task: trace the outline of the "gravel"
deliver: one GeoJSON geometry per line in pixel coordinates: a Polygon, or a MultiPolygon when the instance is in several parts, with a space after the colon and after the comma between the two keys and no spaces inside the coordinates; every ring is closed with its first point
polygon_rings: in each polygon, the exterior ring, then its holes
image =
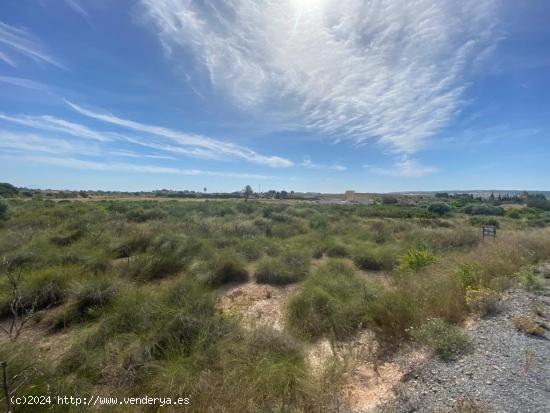
{"type": "Polygon", "coordinates": [[[512,317],[519,315],[529,315],[546,324],[550,325],[550,280],[547,280],[547,286],[544,291],[535,294],[519,289],[509,291],[503,299],[503,311],[498,315],[475,322],[466,332],[474,342],[475,351],[450,364],[433,358],[419,369],[408,376],[406,382],[401,383],[394,388],[396,400],[380,410],[387,412],[515,412],[550,412],[550,333],[546,328],[544,337],[528,336],[518,331],[512,323],[512,317]],[[466,400],[471,401],[481,409],[457,410],[457,404],[466,400]],[[537,303],[538,308],[542,315],[534,313],[533,306],[537,303]]]}

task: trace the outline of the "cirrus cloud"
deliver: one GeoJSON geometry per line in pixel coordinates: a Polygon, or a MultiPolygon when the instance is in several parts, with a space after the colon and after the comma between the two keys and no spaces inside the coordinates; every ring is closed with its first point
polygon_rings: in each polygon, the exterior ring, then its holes
{"type": "Polygon", "coordinates": [[[169,56],[176,62],[180,50],[191,51],[199,68],[206,68],[213,89],[228,96],[245,110],[257,110],[266,115],[277,113],[291,125],[337,140],[349,140],[358,144],[372,138],[399,154],[411,154],[422,148],[426,141],[444,127],[462,106],[464,93],[473,66],[492,49],[500,37],[496,24],[497,0],[369,0],[286,0],[274,2],[267,0],[214,0],[203,2],[187,0],[142,0],[142,5],[169,56]]]}

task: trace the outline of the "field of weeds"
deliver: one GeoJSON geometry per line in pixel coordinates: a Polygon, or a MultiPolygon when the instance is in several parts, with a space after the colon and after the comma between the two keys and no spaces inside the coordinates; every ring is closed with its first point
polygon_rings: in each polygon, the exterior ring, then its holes
{"type": "MultiPolygon", "coordinates": [[[[356,365],[368,359],[376,370],[376,358],[397,352],[405,344],[416,343],[449,362],[471,350],[471,344],[457,327],[468,318],[489,316],[498,310],[499,295],[514,285],[535,289],[541,275],[531,269],[536,263],[550,259],[550,237],[546,213],[535,208],[514,209],[509,213],[499,207],[474,205],[322,205],[304,202],[283,204],[237,201],[180,202],[176,201],[71,201],[13,200],[6,203],[0,224],[0,327],[0,361],[6,361],[8,389],[18,395],[99,394],[116,397],[190,397],[186,412],[305,412],[334,411],[347,403],[344,390],[356,365]],[[498,225],[497,238],[481,240],[480,224],[498,225]],[[373,339],[368,351],[354,351],[353,344],[368,333],[373,339]],[[330,348],[323,357],[312,358],[312,351],[319,351],[322,342],[330,348]]],[[[55,405],[52,411],[82,411],[72,405],[55,405]]],[[[36,412],[35,405],[18,406],[18,412],[36,412]]],[[[110,405],[104,411],[118,411],[110,405]]]]}

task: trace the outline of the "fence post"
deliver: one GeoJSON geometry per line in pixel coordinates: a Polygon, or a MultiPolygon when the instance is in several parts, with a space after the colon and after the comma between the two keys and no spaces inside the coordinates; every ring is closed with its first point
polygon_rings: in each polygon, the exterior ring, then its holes
{"type": "Polygon", "coordinates": [[[10,413],[12,412],[11,407],[11,403],[8,384],[7,377],[7,363],[6,361],[2,361],[1,363],[0,361],[0,367],[2,368],[3,382],[3,390],[6,402],[6,404],[7,408],[6,413],[10,413]]]}

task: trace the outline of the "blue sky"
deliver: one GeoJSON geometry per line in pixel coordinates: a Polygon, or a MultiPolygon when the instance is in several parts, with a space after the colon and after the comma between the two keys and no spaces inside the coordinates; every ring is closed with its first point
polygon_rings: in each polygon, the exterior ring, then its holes
{"type": "Polygon", "coordinates": [[[550,189],[550,4],[546,1],[456,0],[282,0],[278,2],[255,0],[15,1],[0,2],[0,181],[37,188],[140,190],[158,189],[232,191],[250,184],[255,188],[329,192],[467,189],[550,189]]]}

